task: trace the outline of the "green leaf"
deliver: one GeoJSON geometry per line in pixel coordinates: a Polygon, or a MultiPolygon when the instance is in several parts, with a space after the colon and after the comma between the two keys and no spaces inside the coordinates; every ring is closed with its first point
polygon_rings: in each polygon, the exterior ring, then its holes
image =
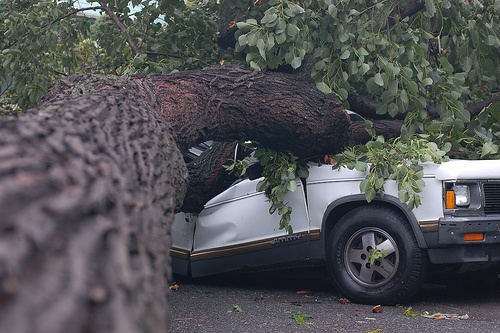
{"type": "Polygon", "coordinates": [[[300,30],[296,25],[292,24],[288,24],[286,27],[286,33],[291,37],[296,37],[300,31],[300,30]]]}
{"type": "Polygon", "coordinates": [[[487,142],[483,144],[483,145],[481,153],[481,158],[483,158],[489,155],[493,155],[497,154],[499,150],[499,146],[495,144],[492,142],[487,142]]]}
{"type": "Polygon", "coordinates": [[[338,14],[337,6],[334,4],[330,4],[328,7],[328,13],[332,18],[336,18],[338,14]]]}
{"type": "Polygon", "coordinates": [[[368,56],[369,54],[369,52],[363,47],[362,47],[358,49],[358,53],[362,56],[368,56]]]}
{"type": "Polygon", "coordinates": [[[255,31],[251,31],[247,36],[247,44],[250,46],[256,46],[257,42],[260,40],[261,36],[260,34],[255,31]]]}
{"type": "Polygon", "coordinates": [[[341,88],[337,90],[337,96],[338,96],[340,100],[345,101],[347,100],[348,96],[348,91],[346,89],[342,88],[341,88]]]}
{"type": "Polygon", "coordinates": [[[398,92],[398,85],[399,81],[397,79],[393,79],[389,81],[388,90],[390,92],[391,96],[395,96],[398,92]]]}
{"type": "Polygon", "coordinates": [[[293,192],[297,189],[297,185],[295,181],[296,180],[291,180],[287,185],[287,190],[291,192],[293,192]]]}
{"type": "Polygon", "coordinates": [[[464,106],[459,106],[459,107],[455,109],[455,117],[460,120],[466,123],[470,122],[470,112],[463,107],[464,106]]]}
{"type": "Polygon", "coordinates": [[[261,68],[257,62],[253,61],[252,61],[249,63],[250,67],[251,68],[255,70],[259,70],[260,72],[261,68]]]}
{"type": "Polygon", "coordinates": [[[414,81],[409,81],[407,84],[407,86],[408,90],[411,95],[417,95],[418,93],[418,84],[414,81]]]}
{"type": "Polygon", "coordinates": [[[366,171],[368,167],[367,163],[359,161],[357,163],[356,161],[355,168],[356,170],[361,172],[365,172],[366,171]]]}
{"type": "Polygon", "coordinates": [[[430,78],[425,78],[422,82],[422,86],[425,86],[423,87],[431,85],[433,82],[434,81],[430,78]]]}
{"type": "Polygon", "coordinates": [[[283,32],[281,33],[280,33],[276,35],[275,36],[275,40],[277,44],[283,44],[286,40],[287,38],[285,33],[283,32]]]}
{"type": "Polygon", "coordinates": [[[390,103],[388,107],[388,111],[387,111],[391,117],[395,117],[399,112],[398,106],[394,103],[390,103]]]}
{"type": "Polygon", "coordinates": [[[408,307],[403,313],[405,316],[412,317],[416,317],[421,316],[413,311],[412,307],[408,307]]]}
{"type": "Polygon", "coordinates": [[[425,5],[426,11],[431,15],[429,16],[434,16],[436,12],[436,9],[434,4],[434,0],[425,0],[425,5]]]}
{"type": "Polygon", "coordinates": [[[405,91],[407,90],[401,90],[400,95],[400,99],[402,102],[404,106],[408,105],[409,101],[407,92],[405,91]]]}
{"type": "Polygon", "coordinates": [[[332,91],[331,89],[326,83],[322,82],[317,82],[316,85],[317,89],[326,94],[330,94],[332,91]]]}
{"type": "Polygon", "coordinates": [[[362,75],[366,74],[369,71],[370,67],[368,64],[364,63],[365,64],[362,64],[359,70],[359,73],[362,75]]]}
{"type": "Polygon", "coordinates": [[[378,85],[382,87],[383,85],[384,87],[384,82],[382,77],[380,73],[376,73],[374,77],[374,82],[378,85]]]}
{"type": "Polygon", "coordinates": [[[231,310],[227,311],[229,313],[234,312],[238,312],[240,313],[244,311],[239,305],[235,304],[233,304],[231,310]]]}
{"type": "Polygon", "coordinates": [[[296,69],[300,67],[302,62],[302,59],[299,57],[295,57],[290,64],[292,67],[292,68],[296,69]]]}
{"type": "Polygon", "coordinates": [[[365,192],[365,196],[368,203],[369,203],[374,199],[376,195],[376,191],[372,188],[370,188],[365,192]]]}
{"type": "Polygon", "coordinates": [[[361,181],[360,186],[360,191],[364,193],[367,191],[370,185],[367,179],[363,179],[365,180],[361,181]]]}
{"type": "Polygon", "coordinates": [[[493,35],[488,35],[488,36],[486,40],[486,44],[490,46],[496,47],[500,46],[500,42],[499,38],[493,35]]]}
{"type": "Polygon", "coordinates": [[[464,72],[469,72],[471,70],[472,66],[472,59],[469,57],[464,57],[461,62],[462,63],[461,67],[464,72]]]}
{"type": "Polygon", "coordinates": [[[413,72],[411,68],[407,67],[403,67],[402,69],[402,73],[405,78],[407,79],[411,79],[413,75],[413,72]]]}
{"type": "Polygon", "coordinates": [[[343,60],[348,59],[350,56],[350,51],[346,49],[340,56],[339,58],[343,60]]]}
{"type": "Polygon", "coordinates": [[[248,30],[253,27],[252,26],[246,22],[238,22],[237,25],[238,29],[243,30],[248,30]]]}
{"type": "Polygon", "coordinates": [[[267,12],[264,16],[261,21],[261,24],[266,24],[276,22],[277,18],[278,18],[277,14],[273,13],[271,13],[267,12]]]}

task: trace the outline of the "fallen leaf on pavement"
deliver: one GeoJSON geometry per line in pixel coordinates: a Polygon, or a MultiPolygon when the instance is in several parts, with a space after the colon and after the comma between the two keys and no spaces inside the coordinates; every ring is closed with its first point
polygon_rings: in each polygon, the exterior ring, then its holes
{"type": "Polygon", "coordinates": [[[240,305],[234,304],[232,305],[232,309],[226,312],[229,312],[227,313],[236,312],[241,312],[245,311],[239,306],[240,305]]]}
{"type": "Polygon", "coordinates": [[[349,300],[345,298],[340,298],[338,299],[339,303],[343,304],[347,304],[351,303],[350,300],[349,300]]]}
{"type": "Polygon", "coordinates": [[[412,307],[410,307],[406,309],[403,314],[406,316],[412,317],[416,317],[420,315],[416,313],[412,310],[412,307]]]}
{"type": "Polygon", "coordinates": [[[377,305],[373,307],[372,310],[373,313],[380,313],[384,310],[383,309],[381,305],[377,305]]]}
{"type": "Polygon", "coordinates": [[[437,313],[429,314],[428,312],[424,312],[421,316],[426,318],[433,319],[445,319],[460,320],[464,320],[469,319],[469,318],[468,314],[463,315],[455,314],[451,314],[437,313]]]}

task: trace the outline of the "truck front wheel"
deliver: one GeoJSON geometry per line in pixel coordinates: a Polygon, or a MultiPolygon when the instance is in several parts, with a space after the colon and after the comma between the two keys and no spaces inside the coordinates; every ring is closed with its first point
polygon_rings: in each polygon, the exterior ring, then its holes
{"type": "Polygon", "coordinates": [[[419,248],[410,225],[403,215],[393,210],[384,207],[364,206],[355,209],[343,216],[330,233],[327,239],[326,252],[328,271],[335,285],[351,300],[355,302],[370,304],[395,304],[403,302],[412,297],[422,285],[426,278],[428,262],[425,253],[419,248]]]}

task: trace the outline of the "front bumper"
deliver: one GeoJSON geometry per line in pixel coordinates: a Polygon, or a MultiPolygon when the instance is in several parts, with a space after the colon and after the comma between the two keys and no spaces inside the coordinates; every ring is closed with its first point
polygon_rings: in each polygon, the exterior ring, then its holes
{"type": "Polygon", "coordinates": [[[429,258],[431,262],[436,264],[461,263],[500,262],[500,218],[478,217],[445,217],[438,220],[438,247],[433,247],[428,249],[429,258]],[[469,233],[480,233],[484,234],[484,240],[478,241],[465,241],[464,236],[469,233]]]}
{"type": "Polygon", "coordinates": [[[500,247],[500,217],[496,217],[492,218],[488,217],[444,217],[439,219],[438,224],[438,233],[439,245],[466,244],[498,244],[500,247]],[[464,241],[464,235],[470,233],[484,233],[484,240],[480,241],[464,241]]]}

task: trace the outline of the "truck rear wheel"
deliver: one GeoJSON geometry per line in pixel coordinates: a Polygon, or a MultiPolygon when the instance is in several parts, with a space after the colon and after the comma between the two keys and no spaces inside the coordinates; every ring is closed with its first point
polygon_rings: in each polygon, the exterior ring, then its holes
{"type": "Polygon", "coordinates": [[[413,296],[425,281],[428,263],[425,253],[419,248],[411,227],[409,223],[403,215],[393,210],[384,207],[370,206],[364,206],[355,209],[343,216],[330,233],[327,240],[326,249],[327,264],[329,273],[334,283],[351,301],[370,304],[395,304],[403,302],[413,296]]]}

